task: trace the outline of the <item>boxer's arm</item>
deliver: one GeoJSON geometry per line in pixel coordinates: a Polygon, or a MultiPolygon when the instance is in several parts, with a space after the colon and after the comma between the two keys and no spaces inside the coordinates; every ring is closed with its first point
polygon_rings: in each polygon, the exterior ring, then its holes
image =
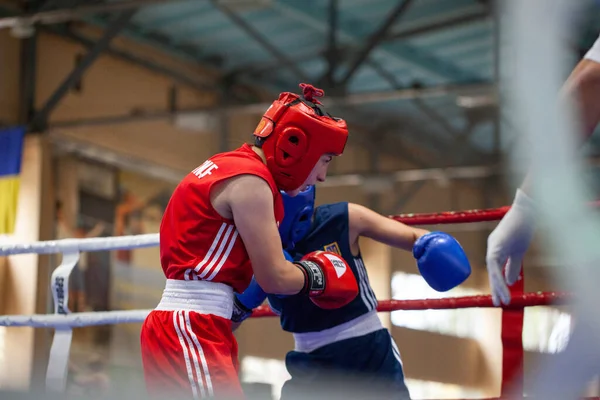
{"type": "Polygon", "coordinates": [[[262,178],[251,175],[244,175],[231,180],[223,191],[232,213],[235,226],[244,244],[252,265],[256,281],[265,292],[284,295],[295,294],[302,290],[305,284],[305,275],[297,266],[287,261],[282,252],[282,244],[274,216],[274,210],[273,195],[269,186],[262,178]]]}
{"type": "MultiPolygon", "coordinates": [[[[433,232],[408,226],[392,219],[381,215],[363,206],[349,203],[349,229],[352,235],[356,235],[357,242],[359,236],[364,236],[391,246],[406,250],[412,250],[413,255],[416,260],[419,271],[427,283],[434,289],[438,291],[447,291],[463,283],[471,275],[471,269],[469,261],[464,251],[456,239],[444,232],[433,232]]],[[[351,241],[351,246],[356,242],[351,241]]]]}
{"type": "Polygon", "coordinates": [[[363,206],[352,203],[348,203],[350,243],[352,244],[357,242],[360,236],[364,236],[385,244],[408,251],[412,249],[413,245],[418,238],[429,232],[427,230],[411,227],[375,212],[363,206]]]}

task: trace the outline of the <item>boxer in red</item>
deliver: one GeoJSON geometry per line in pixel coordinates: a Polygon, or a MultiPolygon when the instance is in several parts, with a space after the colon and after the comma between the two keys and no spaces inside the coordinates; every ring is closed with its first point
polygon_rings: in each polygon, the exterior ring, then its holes
{"type": "Polygon", "coordinates": [[[283,92],[265,113],[254,133],[254,146],[244,145],[236,150],[215,155],[187,175],[173,192],[160,225],[160,259],[167,281],[161,301],[144,322],[141,333],[142,358],[147,388],[150,394],[162,398],[243,398],[238,375],[237,343],[232,332],[231,322],[234,294],[244,292],[254,274],[256,280],[267,293],[288,295],[301,293],[309,297],[317,306],[330,309],[345,306],[357,296],[358,288],[354,275],[344,260],[334,253],[315,251],[292,263],[285,259],[278,230],[284,212],[280,190],[292,196],[318,181],[324,181],[330,160],[343,153],[348,137],[346,122],[327,113],[317,98],[323,96],[323,91],[302,83],[303,96],[283,92]]]}

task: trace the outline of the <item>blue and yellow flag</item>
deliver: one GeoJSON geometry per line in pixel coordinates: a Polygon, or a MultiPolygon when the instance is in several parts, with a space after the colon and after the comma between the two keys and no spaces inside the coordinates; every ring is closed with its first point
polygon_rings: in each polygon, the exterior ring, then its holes
{"type": "Polygon", "coordinates": [[[0,234],[13,234],[14,230],[16,218],[20,180],[19,180],[25,131],[25,127],[14,127],[10,128],[0,129],[0,234]]]}

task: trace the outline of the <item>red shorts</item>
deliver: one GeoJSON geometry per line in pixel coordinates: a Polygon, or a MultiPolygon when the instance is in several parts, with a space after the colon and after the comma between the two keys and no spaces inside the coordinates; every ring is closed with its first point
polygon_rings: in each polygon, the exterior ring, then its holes
{"type": "Polygon", "coordinates": [[[238,375],[239,366],[237,342],[231,330],[231,321],[222,317],[209,314],[200,314],[190,310],[171,311],[153,310],[146,319],[141,329],[141,351],[146,384],[149,394],[171,399],[190,398],[220,398],[235,399],[244,398],[238,375]]]}

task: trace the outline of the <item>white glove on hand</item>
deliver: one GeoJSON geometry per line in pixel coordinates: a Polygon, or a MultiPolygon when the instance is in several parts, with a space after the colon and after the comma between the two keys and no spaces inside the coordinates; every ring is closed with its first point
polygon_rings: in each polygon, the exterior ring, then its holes
{"type": "Polygon", "coordinates": [[[510,303],[510,294],[507,284],[512,285],[517,281],[520,274],[523,257],[529,246],[533,236],[535,224],[535,209],[533,200],[522,191],[518,189],[512,206],[488,238],[487,245],[486,261],[492,297],[494,306],[498,306],[502,303],[506,305],[510,303]],[[502,268],[508,261],[504,277],[502,273],[502,268]]]}

